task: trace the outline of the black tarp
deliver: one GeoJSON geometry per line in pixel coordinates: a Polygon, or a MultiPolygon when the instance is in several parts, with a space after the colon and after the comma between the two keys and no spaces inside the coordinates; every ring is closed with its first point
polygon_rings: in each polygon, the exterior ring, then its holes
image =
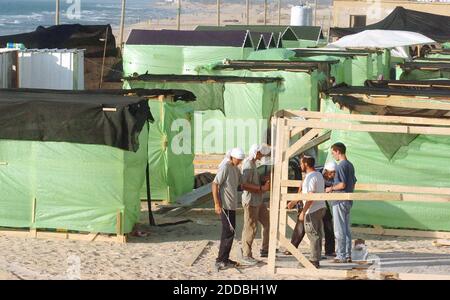
{"type": "Polygon", "coordinates": [[[449,94],[449,90],[444,88],[427,88],[419,89],[416,87],[406,88],[408,87],[390,87],[384,86],[380,87],[372,86],[349,86],[341,85],[329,89],[327,93],[332,96],[339,95],[350,95],[354,94],[377,95],[390,95],[407,96],[430,97],[448,98],[449,94]]]}
{"type": "Polygon", "coordinates": [[[23,43],[27,49],[86,49],[85,54],[86,57],[102,57],[104,51],[106,31],[108,30],[106,56],[117,56],[116,42],[110,25],[91,25],[70,24],[58,25],[45,28],[39,25],[35,31],[27,33],[4,36],[0,36],[0,47],[5,47],[8,42],[19,43],[23,43]]]}
{"type": "Polygon", "coordinates": [[[406,9],[402,7],[396,7],[386,18],[376,23],[362,27],[346,28],[340,28],[338,27],[330,28],[330,36],[335,37],[342,37],[348,35],[357,33],[366,30],[382,29],[383,30],[397,30],[410,31],[420,33],[438,42],[445,42],[450,41],[450,16],[439,15],[412,10],[406,9]]]}
{"type": "Polygon", "coordinates": [[[129,45],[161,45],[184,46],[218,46],[241,47],[248,47],[253,48],[252,43],[248,33],[246,30],[227,31],[220,32],[216,31],[189,31],[167,30],[145,30],[136,29],[132,30],[126,43],[129,45]]]}
{"type": "Polygon", "coordinates": [[[365,86],[370,87],[379,88],[402,89],[412,90],[435,89],[442,89],[446,90],[450,93],[450,80],[391,80],[368,80],[365,82],[365,86]]]}
{"type": "Polygon", "coordinates": [[[108,90],[92,91],[67,91],[20,89],[0,90],[0,139],[39,141],[66,142],[88,144],[108,145],[125,150],[138,151],[138,135],[147,121],[152,119],[147,100],[143,97],[131,96],[123,96],[129,93],[144,95],[173,94],[173,91],[108,90]]]}

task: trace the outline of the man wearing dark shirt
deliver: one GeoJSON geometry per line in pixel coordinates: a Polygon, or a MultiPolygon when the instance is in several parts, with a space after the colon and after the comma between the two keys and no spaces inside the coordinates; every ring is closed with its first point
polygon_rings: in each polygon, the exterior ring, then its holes
{"type": "MultiPolygon", "coordinates": [[[[337,243],[336,256],[335,262],[340,263],[351,262],[351,252],[352,242],[351,233],[350,212],[353,202],[344,200],[342,201],[333,201],[332,205],[335,235],[337,243]]],[[[342,143],[334,143],[331,148],[332,155],[339,163],[337,167],[334,183],[331,187],[326,188],[327,193],[333,192],[348,193],[353,193],[356,182],[355,172],[353,164],[347,160],[346,153],[346,146],[342,143]]]]}

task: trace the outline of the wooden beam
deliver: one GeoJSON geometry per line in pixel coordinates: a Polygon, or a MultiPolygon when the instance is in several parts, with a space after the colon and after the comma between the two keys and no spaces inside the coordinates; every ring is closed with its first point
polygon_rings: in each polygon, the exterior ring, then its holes
{"type": "Polygon", "coordinates": [[[434,246],[439,247],[446,246],[450,246],[450,239],[439,239],[432,242],[433,247],[434,246]]]}
{"type": "Polygon", "coordinates": [[[382,231],[372,228],[352,227],[352,233],[358,233],[374,235],[395,236],[416,237],[427,238],[450,239],[450,232],[428,231],[413,230],[403,229],[389,229],[383,228],[382,231]]]}
{"type": "Polygon", "coordinates": [[[373,132],[399,133],[410,134],[420,134],[443,135],[450,135],[450,127],[432,127],[420,126],[398,125],[365,124],[354,124],[354,123],[315,121],[304,121],[288,119],[288,125],[293,126],[297,126],[320,129],[325,129],[346,130],[350,131],[373,132]]]}
{"type": "Polygon", "coordinates": [[[439,194],[446,195],[444,194],[450,195],[450,188],[440,187],[422,187],[412,186],[394,185],[380,184],[360,183],[355,184],[355,190],[370,191],[398,192],[403,193],[426,194],[439,194]]]}
{"type": "Polygon", "coordinates": [[[443,203],[450,202],[450,196],[439,195],[417,194],[395,193],[369,192],[365,193],[328,193],[306,194],[297,193],[287,194],[282,194],[282,200],[285,201],[306,200],[313,201],[321,201],[325,200],[330,201],[336,200],[343,201],[393,201],[416,202],[441,202],[443,203]]]}
{"type": "Polygon", "coordinates": [[[446,119],[438,118],[412,117],[404,116],[393,116],[373,115],[351,114],[332,113],[328,113],[308,111],[300,111],[286,110],[286,112],[309,119],[321,119],[340,120],[355,121],[377,123],[407,124],[424,125],[432,125],[443,126],[450,125],[450,120],[446,119]]]}
{"type": "Polygon", "coordinates": [[[319,145],[327,141],[331,138],[331,132],[329,129],[328,131],[315,138],[314,138],[302,146],[296,151],[293,153],[291,157],[297,155],[306,151],[309,149],[319,145]]]}
{"type": "Polygon", "coordinates": [[[281,180],[281,186],[286,187],[295,187],[299,188],[302,184],[302,181],[300,180],[281,180]]]}
{"type": "Polygon", "coordinates": [[[417,98],[413,100],[409,97],[410,98],[405,98],[400,96],[378,97],[369,97],[366,95],[353,95],[361,99],[365,102],[378,105],[409,108],[424,109],[449,110],[450,110],[450,101],[448,101],[448,98],[441,98],[423,99],[417,98]],[[442,100],[439,104],[435,102],[442,100]]]}
{"type": "Polygon", "coordinates": [[[298,249],[292,245],[290,241],[286,239],[287,238],[282,235],[279,236],[281,244],[281,245],[289,251],[306,269],[316,269],[316,268],[298,249]]]}
{"type": "Polygon", "coordinates": [[[294,153],[298,152],[297,150],[301,149],[304,145],[316,136],[321,133],[322,129],[311,129],[297,141],[286,150],[286,154],[285,159],[287,159],[291,158],[294,154],[294,153]]]}

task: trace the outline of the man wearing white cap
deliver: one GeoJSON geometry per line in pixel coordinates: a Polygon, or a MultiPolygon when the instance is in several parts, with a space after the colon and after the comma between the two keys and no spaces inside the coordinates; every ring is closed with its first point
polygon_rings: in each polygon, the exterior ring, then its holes
{"type": "Polygon", "coordinates": [[[257,192],[253,191],[244,190],[242,197],[242,205],[244,209],[244,222],[242,236],[241,241],[242,239],[243,262],[247,264],[253,264],[257,263],[252,254],[252,245],[255,238],[258,226],[258,221],[262,226],[262,245],[260,253],[261,257],[267,256],[269,244],[269,212],[266,205],[263,201],[263,193],[269,190],[270,181],[266,181],[263,185],[262,179],[257,169],[256,162],[257,161],[270,154],[270,148],[266,145],[262,144],[262,145],[255,144],[250,147],[249,156],[244,160],[242,172],[243,183],[257,188],[257,192]]]}
{"type": "Polygon", "coordinates": [[[222,224],[222,231],[218,257],[216,260],[216,268],[219,270],[228,267],[233,267],[238,266],[238,263],[229,259],[230,252],[232,248],[235,232],[235,212],[237,208],[238,198],[238,189],[239,187],[245,190],[256,192],[260,188],[247,184],[242,184],[242,180],[241,173],[238,167],[239,165],[245,157],[243,150],[239,148],[234,148],[228,152],[225,158],[220,165],[218,172],[212,184],[212,193],[214,201],[216,214],[220,215],[222,224]]]}

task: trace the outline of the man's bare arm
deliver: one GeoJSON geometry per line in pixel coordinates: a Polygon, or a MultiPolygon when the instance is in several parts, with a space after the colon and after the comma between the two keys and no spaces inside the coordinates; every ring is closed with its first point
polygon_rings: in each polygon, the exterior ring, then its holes
{"type": "Polygon", "coordinates": [[[213,182],[212,185],[212,194],[214,202],[215,210],[216,213],[220,215],[222,207],[219,195],[219,186],[217,183],[213,182]]]}

